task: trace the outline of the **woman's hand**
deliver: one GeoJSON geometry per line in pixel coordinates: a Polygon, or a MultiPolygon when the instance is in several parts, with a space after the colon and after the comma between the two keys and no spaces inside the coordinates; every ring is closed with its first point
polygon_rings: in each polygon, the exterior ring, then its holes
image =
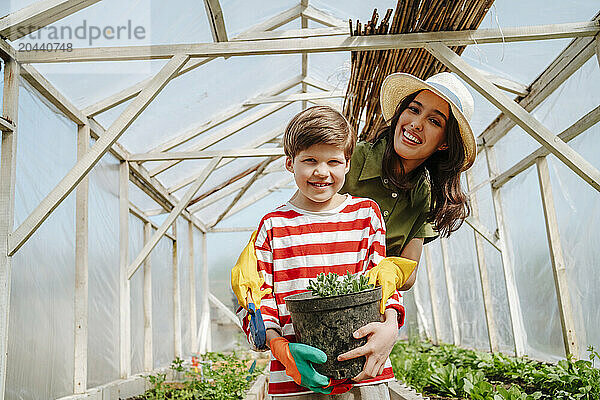
{"type": "Polygon", "coordinates": [[[362,346],[345,353],[338,356],[338,361],[343,361],[362,356],[366,356],[366,361],[362,372],[351,380],[358,382],[367,379],[373,378],[383,373],[385,363],[397,339],[398,333],[397,311],[393,309],[389,309],[385,311],[385,322],[372,322],[360,328],[354,332],[354,337],[357,338],[368,336],[367,343],[362,346]]]}

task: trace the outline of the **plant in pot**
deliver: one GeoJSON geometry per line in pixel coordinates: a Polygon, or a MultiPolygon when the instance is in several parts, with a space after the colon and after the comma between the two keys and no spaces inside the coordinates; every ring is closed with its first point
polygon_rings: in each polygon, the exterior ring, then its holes
{"type": "Polygon", "coordinates": [[[381,297],[381,288],[368,283],[368,279],[365,275],[348,273],[342,277],[335,273],[321,273],[314,279],[309,280],[309,291],[289,296],[284,299],[291,317],[297,341],[321,349],[327,356],[327,361],[323,364],[315,364],[315,368],[319,373],[334,379],[345,379],[354,377],[362,371],[366,358],[362,357],[344,361],[337,361],[337,356],[341,354],[361,346],[367,342],[367,338],[354,339],[353,332],[359,328],[371,322],[378,322],[382,319],[379,310],[379,304],[381,297]]]}

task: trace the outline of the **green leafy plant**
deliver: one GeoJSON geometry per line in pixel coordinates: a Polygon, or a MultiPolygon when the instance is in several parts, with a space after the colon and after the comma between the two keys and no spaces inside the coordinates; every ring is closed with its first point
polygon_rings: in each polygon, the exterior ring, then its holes
{"type": "Polygon", "coordinates": [[[331,272],[327,274],[323,273],[317,275],[316,279],[310,279],[307,288],[312,291],[313,296],[327,297],[359,292],[373,288],[374,284],[369,284],[367,277],[361,274],[351,274],[348,270],[341,280],[338,274],[331,272]]]}
{"type": "Polygon", "coordinates": [[[437,346],[427,342],[410,341],[397,343],[390,357],[397,377],[417,390],[431,396],[447,396],[479,400],[600,400],[600,370],[593,367],[592,361],[599,358],[597,354],[589,354],[590,361],[568,359],[552,364],[534,361],[524,357],[513,357],[498,353],[488,353],[464,349],[444,344],[437,346]]]}
{"type": "Polygon", "coordinates": [[[257,366],[256,359],[249,368],[249,360],[239,358],[236,354],[208,353],[203,355],[197,366],[191,366],[185,365],[183,360],[176,358],[171,364],[170,369],[183,375],[183,380],[172,382],[167,382],[165,372],[146,377],[152,386],[143,396],[135,398],[135,400],[161,400],[165,399],[182,400],[208,399],[215,400],[222,400],[243,399],[250,383],[262,372],[262,368],[257,366]]]}

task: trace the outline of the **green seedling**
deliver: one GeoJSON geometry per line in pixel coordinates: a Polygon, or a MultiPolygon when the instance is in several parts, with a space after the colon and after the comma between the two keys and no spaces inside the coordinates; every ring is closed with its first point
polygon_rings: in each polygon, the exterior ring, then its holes
{"type": "Polygon", "coordinates": [[[326,297],[335,296],[359,292],[373,288],[374,284],[369,284],[367,277],[361,274],[351,274],[348,270],[341,280],[339,275],[331,272],[327,274],[323,273],[317,275],[316,279],[310,279],[307,288],[312,291],[313,296],[326,297]]]}

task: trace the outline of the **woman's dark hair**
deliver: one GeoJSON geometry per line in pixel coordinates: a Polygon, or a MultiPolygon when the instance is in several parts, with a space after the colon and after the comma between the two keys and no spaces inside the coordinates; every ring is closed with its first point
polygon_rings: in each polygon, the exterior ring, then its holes
{"type": "Polygon", "coordinates": [[[436,151],[420,165],[412,171],[405,173],[401,158],[394,150],[394,135],[397,123],[401,114],[421,91],[406,96],[399,104],[389,124],[380,130],[372,141],[376,141],[383,137],[387,140],[382,162],[382,175],[389,180],[392,184],[400,189],[407,190],[414,188],[423,173],[427,175],[431,188],[431,203],[428,221],[432,223],[442,237],[447,237],[461,226],[465,218],[470,215],[470,209],[466,195],[462,190],[460,183],[460,173],[465,160],[464,146],[458,123],[451,110],[446,127],[446,138],[448,149],[436,151]]]}

